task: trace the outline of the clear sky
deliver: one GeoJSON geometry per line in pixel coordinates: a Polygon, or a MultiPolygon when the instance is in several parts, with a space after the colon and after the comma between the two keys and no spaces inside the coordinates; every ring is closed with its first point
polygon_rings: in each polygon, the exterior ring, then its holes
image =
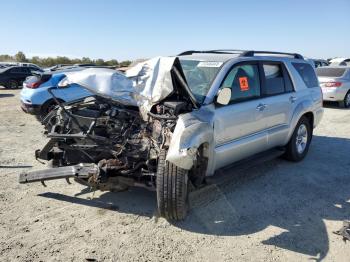
{"type": "Polygon", "coordinates": [[[200,49],[219,49],[223,48],[286,51],[299,52],[307,57],[322,58],[341,56],[350,57],[350,0],[264,0],[240,0],[236,1],[214,0],[177,0],[173,1],[161,0],[148,1],[116,0],[41,0],[0,0],[1,17],[0,38],[0,54],[14,54],[19,50],[28,55],[51,56],[64,55],[72,57],[88,56],[92,58],[115,59],[119,60],[151,57],[159,55],[173,55],[185,50],[200,49]]]}

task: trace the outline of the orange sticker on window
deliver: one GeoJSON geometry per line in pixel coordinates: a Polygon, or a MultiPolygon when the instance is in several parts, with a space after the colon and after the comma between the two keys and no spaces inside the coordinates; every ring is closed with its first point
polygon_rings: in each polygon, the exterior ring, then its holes
{"type": "Polygon", "coordinates": [[[247,77],[240,77],[239,80],[240,87],[241,91],[247,91],[249,90],[249,86],[248,79],[247,77]]]}

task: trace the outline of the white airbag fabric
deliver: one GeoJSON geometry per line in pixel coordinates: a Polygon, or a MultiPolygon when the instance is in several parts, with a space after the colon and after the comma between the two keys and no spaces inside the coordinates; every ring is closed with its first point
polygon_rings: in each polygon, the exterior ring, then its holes
{"type": "Polygon", "coordinates": [[[135,105],[139,106],[141,115],[145,121],[147,118],[147,114],[153,105],[159,102],[171,94],[174,89],[171,76],[171,71],[176,57],[157,57],[139,64],[125,72],[125,75],[117,71],[111,69],[97,68],[91,68],[81,71],[74,72],[67,74],[65,80],[70,84],[78,84],[95,94],[100,96],[109,98],[126,105],[135,105]]]}

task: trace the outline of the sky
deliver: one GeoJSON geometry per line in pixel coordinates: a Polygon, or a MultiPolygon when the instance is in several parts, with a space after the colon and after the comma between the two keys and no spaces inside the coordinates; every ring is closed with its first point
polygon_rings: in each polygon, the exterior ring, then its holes
{"type": "Polygon", "coordinates": [[[2,25],[0,27],[0,53],[13,55],[20,50],[28,56],[38,55],[43,57],[54,56],[83,57],[124,60],[129,59],[148,58],[160,55],[174,55],[187,50],[230,49],[260,50],[296,52],[311,58],[350,57],[350,0],[260,0],[241,0],[237,1],[213,0],[178,0],[174,1],[162,0],[146,1],[134,0],[84,0],[1,0],[0,5],[2,25]]]}

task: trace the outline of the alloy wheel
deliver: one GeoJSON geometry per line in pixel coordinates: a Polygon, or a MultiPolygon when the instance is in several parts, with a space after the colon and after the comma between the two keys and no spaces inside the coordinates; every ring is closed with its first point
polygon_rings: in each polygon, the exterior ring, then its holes
{"type": "Polygon", "coordinates": [[[302,154],[305,150],[307,145],[308,139],[308,133],[307,128],[305,124],[301,124],[298,129],[296,139],[296,147],[299,154],[302,154]]]}

